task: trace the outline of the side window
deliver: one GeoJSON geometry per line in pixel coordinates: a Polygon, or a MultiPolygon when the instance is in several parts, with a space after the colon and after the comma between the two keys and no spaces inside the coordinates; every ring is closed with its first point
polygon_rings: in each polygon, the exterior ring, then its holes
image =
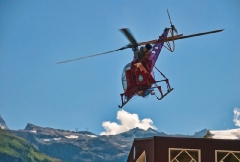
{"type": "Polygon", "coordinates": [[[236,151],[222,150],[215,150],[215,161],[218,162],[240,162],[240,151],[236,151]]]}
{"type": "Polygon", "coordinates": [[[201,157],[200,152],[201,151],[197,149],[193,149],[177,148],[169,148],[169,162],[201,162],[200,157],[201,157]]]}
{"type": "Polygon", "coordinates": [[[133,156],[133,160],[135,160],[136,153],[136,149],[134,145],[133,156]]]}
{"type": "Polygon", "coordinates": [[[122,84],[124,92],[127,88],[127,81],[126,78],[127,80],[126,75],[126,71],[132,68],[130,68],[131,64],[132,63],[130,63],[126,65],[123,70],[121,80],[122,78],[122,84]]]}

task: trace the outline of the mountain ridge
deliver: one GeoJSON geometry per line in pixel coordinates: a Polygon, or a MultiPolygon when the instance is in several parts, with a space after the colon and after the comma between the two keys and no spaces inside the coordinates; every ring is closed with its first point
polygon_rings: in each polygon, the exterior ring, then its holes
{"type": "MultiPolygon", "coordinates": [[[[146,138],[156,136],[184,137],[189,137],[194,138],[198,137],[203,138],[197,133],[191,136],[183,135],[169,135],[163,132],[159,132],[155,129],[149,128],[145,130],[138,128],[134,128],[116,135],[97,135],[91,132],[85,131],[73,131],[58,129],[47,127],[42,127],[29,123],[28,123],[24,130],[17,130],[19,131],[9,130],[9,131],[16,135],[24,138],[30,143],[37,149],[42,152],[50,156],[64,161],[79,162],[86,162],[90,161],[103,162],[103,161],[110,162],[118,162],[125,161],[128,155],[133,142],[134,138],[146,138]],[[65,154],[61,153],[65,152],[65,154]]],[[[204,132],[207,130],[205,129],[199,132],[204,132]]]]}
{"type": "Polygon", "coordinates": [[[0,128],[3,129],[9,129],[6,124],[6,123],[2,117],[1,116],[0,114],[0,128]]]}
{"type": "Polygon", "coordinates": [[[54,159],[44,154],[39,152],[31,145],[24,139],[16,136],[10,133],[6,130],[0,128],[0,161],[3,162],[23,162],[27,161],[36,162],[60,162],[60,160],[56,159],[54,159]]]}
{"type": "MultiPolygon", "coordinates": [[[[203,138],[206,134],[208,130],[206,129],[196,132],[192,135],[188,135],[174,134],[170,135],[164,132],[160,132],[154,129],[150,128],[146,130],[141,129],[137,127],[121,133],[114,135],[98,135],[93,133],[89,131],[72,131],[47,127],[43,127],[39,126],[29,123],[27,123],[26,127],[22,130],[12,130],[8,129],[7,131],[19,137],[23,138],[31,144],[37,150],[57,159],[60,159],[64,161],[75,162],[90,162],[88,161],[97,162],[117,162],[126,161],[128,155],[134,139],[137,138],[151,138],[154,136],[177,137],[196,138],[203,138]]],[[[212,133],[212,137],[216,137],[216,135],[212,133]]],[[[4,121],[2,124],[6,123],[4,121]]]]}

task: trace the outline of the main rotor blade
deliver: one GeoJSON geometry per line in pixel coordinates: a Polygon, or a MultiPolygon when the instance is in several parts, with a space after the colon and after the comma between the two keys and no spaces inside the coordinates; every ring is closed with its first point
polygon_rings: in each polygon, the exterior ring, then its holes
{"type": "Polygon", "coordinates": [[[120,31],[126,36],[133,46],[136,46],[134,47],[138,46],[138,43],[137,42],[131,33],[129,29],[125,28],[120,29],[120,31]]]}
{"type": "Polygon", "coordinates": [[[178,38],[173,39],[176,40],[188,38],[198,36],[209,34],[220,32],[224,30],[225,29],[220,29],[222,30],[217,30],[206,32],[194,34],[180,37],[178,38]]]}
{"type": "Polygon", "coordinates": [[[140,42],[138,43],[141,47],[141,45],[151,44],[155,44],[161,42],[165,42],[175,40],[177,40],[175,39],[183,36],[183,34],[178,34],[180,35],[170,36],[172,37],[167,37],[166,39],[158,41],[157,39],[144,42],[140,42]]]}
{"type": "Polygon", "coordinates": [[[129,29],[121,29],[125,35],[126,35],[128,39],[132,41],[132,45],[127,45],[123,47],[116,50],[114,50],[97,54],[87,56],[73,59],[60,62],[56,63],[57,64],[65,63],[82,59],[93,57],[106,54],[113,52],[120,51],[118,50],[123,50],[128,48],[132,48],[134,46],[144,45],[149,43],[150,44],[154,44],[160,42],[167,42],[167,41],[183,39],[192,37],[204,35],[209,34],[220,32],[221,32],[225,29],[211,31],[207,32],[200,33],[184,36],[182,36],[182,34],[172,37],[167,37],[166,39],[162,40],[152,40],[145,42],[141,42],[138,44],[134,38],[132,36],[128,30],[129,29]]]}
{"type": "Polygon", "coordinates": [[[127,47],[123,47],[119,49],[110,51],[97,54],[86,56],[82,57],[69,60],[59,62],[55,63],[57,64],[65,63],[78,60],[88,58],[97,56],[107,54],[113,52],[120,51],[118,50],[123,50],[127,48],[130,48],[126,46],[127,47]]]}
{"type": "Polygon", "coordinates": [[[204,35],[209,34],[220,32],[224,30],[224,29],[220,30],[216,30],[207,32],[194,34],[190,35],[184,36],[181,34],[177,35],[172,37],[172,36],[165,38],[167,39],[161,40],[157,40],[157,39],[144,42],[140,42],[138,43],[141,47],[141,45],[150,44],[155,44],[161,42],[165,42],[175,40],[183,39],[192,37],[204,35]]]}

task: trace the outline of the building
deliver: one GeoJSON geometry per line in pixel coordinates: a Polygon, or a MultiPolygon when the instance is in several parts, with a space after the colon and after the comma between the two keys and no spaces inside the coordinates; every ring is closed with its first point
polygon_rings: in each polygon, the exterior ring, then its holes
{"type": "Polygon", "coordinates": [[[128,157],[127,162],[240,162],[240,140],[215,139],[207,138],[191,138],[171,137],[167,137],[155,136],[150,138],[138,138],[134,140],[133,144],[128,157]]]}

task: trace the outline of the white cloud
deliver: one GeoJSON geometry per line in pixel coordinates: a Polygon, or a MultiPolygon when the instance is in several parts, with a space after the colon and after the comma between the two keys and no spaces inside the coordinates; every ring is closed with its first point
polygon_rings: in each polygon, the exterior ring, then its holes
{"type": "Polygon", "coordinates": [[[119,124],[115,122],[106,121],[102,123],[102,125],[106,131],[101,133],[100,135],[115,135],[120,133],[125,132],[129,130],[137,127],[141,129],[147,130],[148,128],[157,129],[153,124],[153,122],[151,119],[147,118],[140,120],[137,114],[131,114],[123,110],[119,110],[117,114],[117,119],[119,120],[120,124],[119,124]]]}
{"type": "Polygon", "coordinates": [[[233,120],[235,124],[235,125],[240,127],[240,109],[235,107],[233,113],[234,111],[234,116],[233,120]]]}
{"type": "Polygon", "coordinates": [[[240,137],[240,130],[238,127],[238,129],[222,130],[209,131],[214,135],[212,137],[216,139],[239,139],[240,137]]]}

